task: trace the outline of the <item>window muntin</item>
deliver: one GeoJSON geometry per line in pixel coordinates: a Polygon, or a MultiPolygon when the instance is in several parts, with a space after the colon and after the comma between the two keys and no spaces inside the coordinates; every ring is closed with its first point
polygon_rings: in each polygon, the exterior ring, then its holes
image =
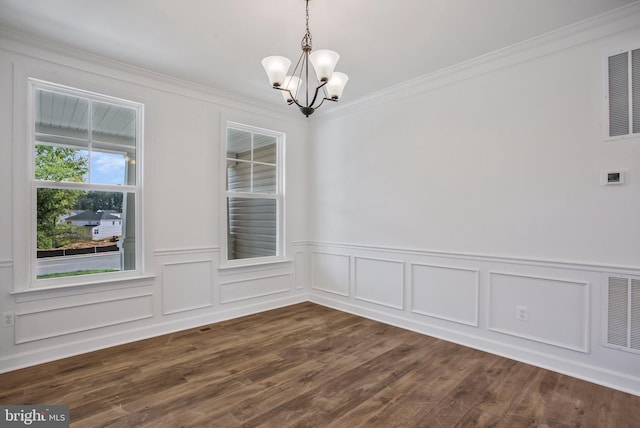
{"type": "Polygon", "coordinates": [[[227,127],[226,142],[226,228],[227,244],[226,249],[227,261],[254,259],[261,262],[281,257],[281,221],[280,217],[282,196],[279,159],[283,135],[271,131],[234,124],[227,127]]]}
{"type": "Polygon", "coordinates": [[[53,278],[138,270],[139,246],[135,244],[138,231],[136,213],[141,190],[138,174],[142,116],[142,105],[135,103],[42,82],[32,81],[34,100],[33,135],[33,185],[35,205],[34,274],[35,281],[53,278]]]}

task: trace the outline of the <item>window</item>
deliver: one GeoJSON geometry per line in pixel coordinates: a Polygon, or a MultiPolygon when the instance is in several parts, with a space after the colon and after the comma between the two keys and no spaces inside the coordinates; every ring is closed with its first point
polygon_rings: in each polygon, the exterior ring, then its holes
{"type": "Polygon", "coordinates": [[[251,263],[272,261],[278,259],[282,256],[281,244],[282,240],[281,214],[282,210],[282,176],[281,157],[283,134],[238,124],[229,123],[226,132],[226,249],[226,260],[230,262],[251,259],[251,263]]]}
{"type": "Polygon", "coordinates": [[[623,138],[640,136],[640,49],[626,51],[607,57],[607,74],[608,126],[607,135],[609,139],[623,138]]]}
{"type": "Polygon", "coordinates": [[[136,213],[139,209],[141,188],[140,177],[140,160],[142,105],[127,101],[38,81],[32,80],[30,86],[33,97],[32,143],[33,163],[32,185],[34,196],[34,242],[35,280],[49,280],[53,278],[137,270],[140,251],[135,239],[139,229],[136,213]]]}

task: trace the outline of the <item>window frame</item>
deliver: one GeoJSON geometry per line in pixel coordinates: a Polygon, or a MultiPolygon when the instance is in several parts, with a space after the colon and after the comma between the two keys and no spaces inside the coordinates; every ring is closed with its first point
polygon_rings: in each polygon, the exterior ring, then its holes
{"type": "Polygon", "coordinates": [[[276,263],[285,261],[285,232],[284,228],[285,182],[285,173],[284,156],[286,140],[286,133],[229,120],[225,120],[221,129],[220,160],[221,193],[220,204],[221,219],[220,228],[221,243],[220,248],[220,269],[276,263]],[[227,186],[227,161],[228,133],[230,129],[269,136],[276,138],[276,188],[274,193],[248,192],[228,191],[227,186]],[[266,199],[272,199],[276,201],[276,252],[275,256],[254,257],[238,259],[229,259],[228,248],[228,224],[229,220],[227,206],[229,196],[241,198],[266,199]]]}
{"type": "MultiPolygon", "coordinates": [[[[26,260],[28,265],[27,286],[26,290],[57,288],[78,285],[96,284],[141,277],[144,273],[142,216],[143,172],[144,104],[142,103],[72,87],[30,77],[27,81],[27,124],[26,141],[28,150],[26,170],[28,179],[27,190],[30,194],[28,205],[29,217],[27,239],[28,256],[26,260]],[[135,132],[135,184],[126,184],[80,183],[59,181],[41,180],[35,178],[36,145],[47,145],[56,147],[79,148],[63,143],[43,144],[37,140],[36,123],[36,94],[39,89],[90,100],[88,105],[90,117],[93,114],[91,110],[92,102],[102,102],[135,110],[136,117],[135,132]],[[134,204],[134,234],[129,239],[134,244],[135,269],[101,273],[38,279],[37,274],[37,192],[39,188],[47,188],[69,190],[84,190],[123,193],[123,198],[128,194],[133,194],[134,204]]],[[[93,151],[115,153],[116,149],[99,149],[93,151]]],[[[91,176],[91,160],[89,162],[87,175],[91,176]]],[[[91,133],[91,124],[89,123],[89,136],[91,133]]]]}

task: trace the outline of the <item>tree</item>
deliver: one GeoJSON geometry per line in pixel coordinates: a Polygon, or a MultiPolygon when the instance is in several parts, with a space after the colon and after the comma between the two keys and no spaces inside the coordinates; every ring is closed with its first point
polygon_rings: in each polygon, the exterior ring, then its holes
{"type": "Polygon", "coordinates": [[[119,192],[108,192],[90,191],[80,196],[80,197],[77,201],[75,208],[87,211],[91,211],[95,212],[99,210],[112,210],[118,212],[122,212],[123,204],[123,193],[119,192]]]}
{"type": "MultiPolygon", "coordinates": [[[[37,180],[76,182],[83,182],[88,169],[88,161],[86,156],[76,149],[42,145],[36,145],[35,176],[37,180]]],[[[47,188],[37,188],[37,248],[55,248],[58,222],[61,216],[70,212],[78,199],[85,191],[47,188]]]]}

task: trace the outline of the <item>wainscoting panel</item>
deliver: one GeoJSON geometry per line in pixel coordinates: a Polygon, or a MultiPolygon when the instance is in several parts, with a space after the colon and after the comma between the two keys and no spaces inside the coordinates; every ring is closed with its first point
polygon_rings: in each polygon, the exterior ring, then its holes
{"type": "Polygon", "coordinates": [[[490,330],[582,352],[589,353],[589,320],[590,296],[588,283],[569,280],[520,275],[511,273],[489,272],[489,326],[490,330]]]}
{"type": "Polygon", "coordinates": [[[355,298],[361,300],[393,308],[402,310],[404,297],[403,289],[404,285],[404,263],[400,261],[388,260],[360,257],[354,257],[354,264],[355,298]]]}
{"type": "Polygon", "coordinates": [[[412,312],[419,314],[478,327],[479,270],[417,263],[411,263],[411,292],[412,312]]]}
{"type": "Polygon", "coordinates": [[[311,283],[308,299],[313,302],[439,338],[535,365],[640,395],[640,355],[602,345],[599,339],[606,334],[606,283],[603,272],[610,272],[635,278],[640,276],[640,269],[549,260],[520,259],[480,254],[469,254],[332,242],[312,242],[308,244],[311,283]],[[399,272],[404,265],[404,276],[399,272]],[[399,304],[401,292],[404,298],[399,304]]]}
{"type": "Polygon", "coordinates": [[[306,276],[307,268],[306,253],[303,251],[299,251],[295,253],[295,257],[294,261],[295,265],[295,289],[303,289],[307,282],[307,274],[306,276]]]}
{"type": "Polygon", "coordinates": [[[162,313],[165,315],[202,308],[213,306],[213,260],[198,260],[192,261],[166,263],[162,265],[162,313]]]}
{"type": "Polygon", "coordinates": [[[110,300],[100,301],[73,306],[66,306],[57,308],[16,314],[15,344],[17,344],[100,328],[153,317],[153,303],[152,294],[143,294],[110,300]]]}
{"type": "Polygon", "coordinates": [[[241,279],[229,281],[220,284],[220,295],[221,303],[224,304],[281,293],[289,292],[292,288],[293,280],[291,273],[286,273],[248,279],[241,279]]]}
{"type": "Polygon", "coordinates": [[[350,258],[348,255],[319,252],[312,252],[312,288],[323,291],[343,296],[349,296],[350,280],[350,258]]]}

